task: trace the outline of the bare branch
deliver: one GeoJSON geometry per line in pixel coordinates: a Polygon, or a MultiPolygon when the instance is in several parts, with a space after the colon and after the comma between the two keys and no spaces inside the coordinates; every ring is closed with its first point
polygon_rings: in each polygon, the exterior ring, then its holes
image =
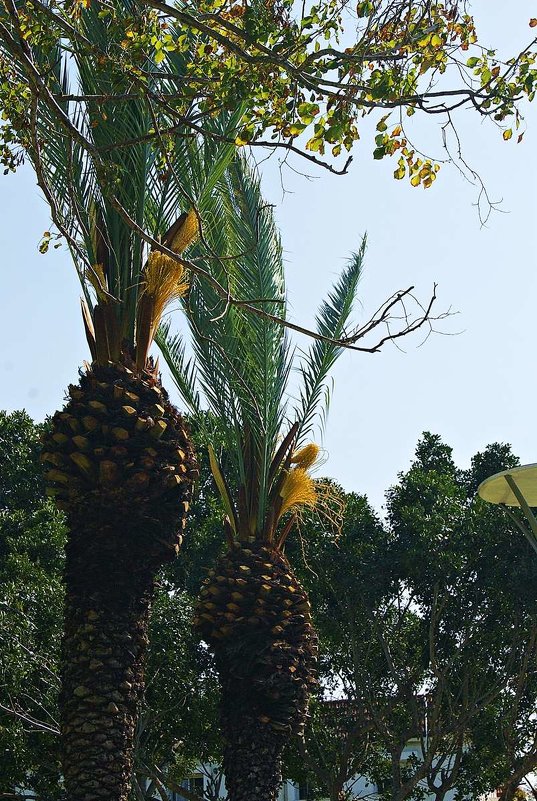
{"type": "Polygon", "coordinates": [[[59,729],[36,719],[17,706],[8,707],[0,703],[0,709],[7,714],[20,720],[29,726],[31,731],[41,731],[58,736],[60,734],[59,729]]]}

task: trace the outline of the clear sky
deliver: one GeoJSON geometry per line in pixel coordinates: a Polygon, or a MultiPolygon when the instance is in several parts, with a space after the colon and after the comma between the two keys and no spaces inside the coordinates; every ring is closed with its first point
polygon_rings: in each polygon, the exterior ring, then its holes
{"type": "MultiPolygon", "coordinates": [[[[523,143],[504,142],[497,128],[468,111],[456,118],[466,160],[481,175],[493,200],[501,200],[500,210],[482,227],[474,204],[479,192],[450,165],[443,166],[435,185],[427,191],[393,180],[394,161],[372,161],[372,126],[364,132],[348,176],[336,177],[295,161],[293,166],[315,177],[310,180],[287,169],[283,172],[284,195],[276,162],[263,163],[265,193],[276,205],[286,254],[292,319],[301,324],[311,325],[318,304],[365,231],[369,242],[356,320],[364,320],[391,292],[414,284],[420,297],[427,299],[435,281],[438,285],[437,310],[451,308],[459,313],[441,325],[442,334],[433,335],[420,347],[421,337],[401,342],[404,352],[389,344],[380,355],[344,353],[334,373],[333,399],[323,443],[329,459],[322,469],[349,489],[367,493],[378,510],[385,491],[408,465],[422,430],[440,434],[453,448],[457,463],[465,467],[474,453],[493,441],[510,442],[523,462],[537,461],[537,373],[535,369],[537,274],[535,269],[537,105],[526,110],[527,131],[523,143]]],[[[78,306],[79,286],[65,249],[39,254],[36,245],[49,224],[48,212],[29,168],[16,174],[0,178],[0,409],[25,408],[37,420],[61,406],[66,386],[77,379],[77,368],[88,355],[78,306]]],[[[500,46],[505,54],[514,52],[530,38],[528,19],[536,14],[534,1],[512,0],[508,15],[501,0],[481,0],[472,4],[482,43],[500,46]]],[[[433,155],[442,156],[441,133],[437,119],[423,119],[414,126],[415,137],[433,155]]]]}

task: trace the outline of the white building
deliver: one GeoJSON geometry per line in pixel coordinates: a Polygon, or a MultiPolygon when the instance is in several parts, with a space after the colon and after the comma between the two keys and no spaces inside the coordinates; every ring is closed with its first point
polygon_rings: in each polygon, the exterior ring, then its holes
{"type": "MultiPolygon", "coordinates": [[[[214,801],[219,798],[225,798],[226,794],[224,777],[220,768],[214,765],[200,765],[199,769],[182,782],[184,786],[201,798],[205,798],[214,801]]],[[[357,777],[346,783],[345,789],[350,791],[350,797],[354,799],[362,799],[366,801],[378,801],[378,788],[363,777],[357,777]]],[[[280,789],[278,801],[308,801],[308,786],[298,785],[286,779],[280,789]]],[[[402,758],[403,762],[410,758],[423,759],[420,742],[417,738],[409,742],[403,751],[402,758]]],[[[188,801],[179,792],[170,792],[170,801],[188,801]]],[[[446,792],[445,801],[453,801],[455,794],[455,789],[446,792]]],[[[434,795],[427,793],[423,801],[434,801],[434,795]]],[[[426,784],[422,783],[422,787],[426,788],[426,784]]]]}

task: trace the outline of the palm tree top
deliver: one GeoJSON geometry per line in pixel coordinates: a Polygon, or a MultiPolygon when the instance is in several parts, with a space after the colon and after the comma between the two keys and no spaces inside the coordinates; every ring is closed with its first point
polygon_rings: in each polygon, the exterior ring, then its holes
{"type": "MultiPolygon", "coordinates": [[[[317,416],[325,412],[329,401],[326,379],[342,348],[332,343],[343,335],[355,298],[365,250],[365,239],[318,311],[315,330],[320,336],[304,353],[291,347],[285,327],[276,318],[285,319],[287,306],[282,247],[271,207],[264,203],[257,174],[243,158],[237,157],[216,186],[204,217],[204,240],[192,245],[191,258],[204,258],[206,267],[220,284],[229,285],[235,298],[254,303],[263,314],[253,314],[241,307],[240,302],[227,307],[212,285],[195,275],[181,304],[188,321],[189,337],[172,334],[169,321],[158,331],[156,339],[184,403],[201,427],[207,428],[205,407],[215,416],[222,443],[220,459],[215,445],[209,444],[210,465],[223,502],[230,543],[260,541],[280,548],[295,520],[299,507],[316,505],[316,486],[309,472],[319,457],[319,446],[311,441],[317,416]],[[293,372],[299,375],[298,397],[292,400],[289,384],[293,372]]],[[[206,430],[208,442],[215,435],[206,430]]]]}
{"type": "MultiPolygon", "coordinates": [[[[114,51],[120,53],[128,19],[132,21],[133,3],[115,3],[113,15],[107,14],[103,3],[93,2],[82,6],[72,20],[74,34],[67,49],[59,31],[55,42],[52,29],[42,48],[32,43],[32,56],[48,81],[47,88],[55,98],[69,98],[73,87],[77,96],[76,103],[67,99],[58,101],[62,115],[53,112],[45,102],[37,103],[25,146],[57,227],[67,240],[82,287],[83,320],[93,361],[103,364],[125,359],[140,369],[146,365],[150,345],[165,307],[186,291],[189,278],[185,263],[175,257],[184,252],[199,233],[199,218],[209,194],[236,150],[230,131],[235,131],[243,109],[204,121],[207,135],[203,140],[186,130],[165,141],[155,137],[156,120],[148,98],[162,70],[152,47],[143,58],[144,91],[135,92],[125,84],[130,101],[122,99],[122,79],[127,84],[127,76],[101,63],[103,52],[113,59],[114,51]]],[[[187,53],[166,53],[167,70],[175,80],[184,75],[187,53]]],[[[171,24],[170,35],[179,35],[171,24]]]]}

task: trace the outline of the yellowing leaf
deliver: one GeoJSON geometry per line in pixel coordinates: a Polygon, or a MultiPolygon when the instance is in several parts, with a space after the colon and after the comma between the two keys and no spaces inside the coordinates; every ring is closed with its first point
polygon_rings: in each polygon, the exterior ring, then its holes
{"type": "Polygon", "coordinates": [[[322,139],[313,137],[308,141],[306,145],[306,149],[314,152],[318,152],[322,154],[324,153],[324,145],[322,139]]]}
{"type": "Polygon", "coordinates": [[[506,141],[510,139],[511,139],[513,133],[512,129],[508,129],[503,132],[503,139],[506,141]]]}
{"type": "Polygon", "coordinates": [[[318,105],[315,103],[302,102],[298,106],[297,110],[299,115],[303,122],[307,124],[311,123],[318,114],[320,110],[318,105]]]}
{"type": "Polygon", "coordinates": [[[377,123],[376,130],[382,132],[383,132],[387,130],[387,126],[386,121],[390,115],[386,115],[381,118],[381,120],[377,123]]]}
{"type": "Polygon", "coordinates": [[[289,131],[292,136],[296,136],[300,134],[307,126],[306,124],[295,122],[290,126],[289,131]]]}

